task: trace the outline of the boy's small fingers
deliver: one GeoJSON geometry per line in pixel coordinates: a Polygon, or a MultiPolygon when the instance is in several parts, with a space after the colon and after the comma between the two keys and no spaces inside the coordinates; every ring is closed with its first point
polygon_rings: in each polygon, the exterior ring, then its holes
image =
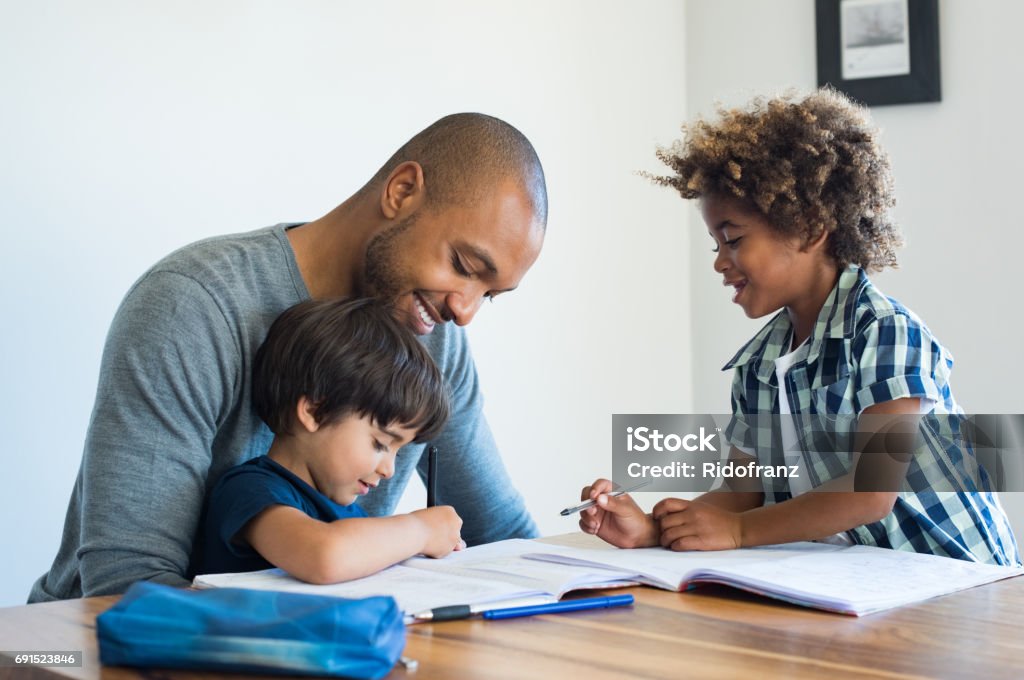
{"type": "Polygon", "coordinates": [[[669,530],[661,532],[659,539],[659,543],[664,547],[669,548],[675,540],[676,541],[680,536],[678,530],[669,530]]]}
{"type": "Polygon", "coordinates": [[[609,492],[614,486],[611,481],[602,478],[595,481],[594,484],[589,487],[589,499],[595,499],[598,495],[609,492]]]}
{"type": "Polygon", "coordinates": [[[614,496],[606,495],[603,497],[607,499],[608,506],[616,507],[632,507],[636,505],[635,501],[628,495],[620,495],[614,496]]]}
{"type": "Polygon", "coordinates": [[[683,511],[689,505],[689,501],[676,498],[667,498],[657,503],[652,510],[652,515],[656,520],[668,514],[683,511]]]}
{"type": "Polygon", "coordinates": [[[684,536],[673,541],[667,547],[674,551],[688,551],[701,550],[703,546],[698,536],[684,536]]]}
{"type": "Polygon", "coordinates": [[[662,546],[673,550],[692,549],[692,543],[699,540],[699,533],[692,527],[681,525],[663,529],[660,534],[659,541],[662,546]],[[676,547],[682,539],[688,539],[685,544],[685,548],[676,547]]]}
{"type": "Polygon", "coordinates": [[[665,513],[659,517],[655,517],[655,519],[659,524],[661,530],[664,531],[671,528],[682,525],[686,519],[682,513],[665,513]]]}
{"type": "Polygon", "coordinates": [[[614,496],[602,495],[603,502],[602,507],[606,510],[613,512],[621,511],[626,508],[630,508],[634,506],[633,501],[627,496],[614,496]]]}
{"type": "Polygon", "coordinates": [[[629,498],[622,496],[613,497],[603,494],[597,498],[597,505],[602,511],[614,514],[621,514],[628,513],[634,510],[635,505],[629,498]]]}

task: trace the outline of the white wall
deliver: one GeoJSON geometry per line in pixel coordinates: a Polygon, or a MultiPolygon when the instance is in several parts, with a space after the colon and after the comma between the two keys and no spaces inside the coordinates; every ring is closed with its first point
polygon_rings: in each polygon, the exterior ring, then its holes
{"type": "MultiPolygon", "coordinates": [[[[659,170],[651,149],[677,137],[679,123],[695,112],[710,112],[714,98],[737,104],[758,91],[815,84],[812,0],[583,1],[496,3],[397,0],[393,3],[190,1],[172,3],[0,1],[0,221],[7,246],[0,254],[4,325],[0,340],[4,474],[0,479],[0,606],[18,604],[55,553],[93,397],[103,339],[116,305],[131,282],[165,252],[201,237],[318,216],[354,191],[402,141],[437,117],[457,110],[479,110],[506,118],[532,138],[546,166],[552,200],[546,249],[519,291],[484,309],[470,329],[492,421],[509,469],[546,534],[570,530],[574,523],[556,516],[584,482],[610,470],[609,415],[615,412],[724,412],[730,380],[717,370],[761,324],[744,319],[714,276],[703,225],[678,197],[633,175],[635,169],[659,170]]],[[[878,277],[879,285],[920,313],[956,355],[955,388],[970,411],[1022,412],[1024,394],[1013,389],[1020,371],[1012,360],[1024,322],[1004,302],[1013,297],[1013,265],[1023,240],[1014,211],[1022,133],[1016,123],[1024,77],[1016,37],[1024,7],[1008,0],[941,4],[944,103],[877,109],[895,167],[907,246],[901,270],[878,277]]],[[[1024,504],[1014,499],[1018,529],[1024,529],[1024,504]]],[[[414,489],[405,505],[422,502],[414,489]]]]}
{"type": "MultiPolygon", "coordinates": [[[[1007,0],[980,0],[975,3],[940,1],[940,36],[943,102],[872,109],[893,163],[898,198],[897,215],[906,240],[898,268],[873,277],[878,286],[918,313],[956,358],[952,381],[956,398],[969,413],[1021,413],[1024,406],[1019,356],[1024,320],[1016,305],[1019,262],[1024,236],[1018,211],[1024,136],[1019,117],[1024,106],[1024,61],[1018,35],[1024,20],[1024,4],[1007,0]]],[[[689,115],[713,114],[715,98],[730,106],[744,103],[752,96],[790,87],[813,88],[816,84],[813,0],[689,0],[687,7],[687,99],[689,115]]],[[[691,295],[694,357],[694,409],[699,412],[727,412],[730,375],[718,370],[766,320],[750,321],[731,304],[704,244],[712,244],[698,213],[692,207],[687,215],[693,233],[691,295]]],[[[1024,493],[1003,494],[1003,501],[1019,536],[1024,534],[1024,493]]]]}
{"type": "Polygon", "coordinates": [[[673,135],[684,115],[683,7],[678,2],[583,1],[496,3],[397,0],[389,3],[197,1],[154,3],[106,0],[87,3],[46,1],[0,3],[0,221],[6,246],[0,254],[4,331],[0,336],[4,475],[0,476],[0,606],[22,603],[32,581],[48,567],[58,545],[67,500],[77,471],[106,329],[120,298],[134,279],[167,251],[202,237],[317,217],[348,196],[407,138],[443,114],[472,109],[504,117],[531,137],[545,165],[552,200],[546,249],[520,290],[483,310],[470,331],[488,399],[488,412],[514,479],[546,534],[572,529],[556,512],[577,497],[581,484],[610,471],[608,436],[612,411],[689,411],[690,336],[683,204],[632,173],[654,168],[653,145],[673,135]]]}

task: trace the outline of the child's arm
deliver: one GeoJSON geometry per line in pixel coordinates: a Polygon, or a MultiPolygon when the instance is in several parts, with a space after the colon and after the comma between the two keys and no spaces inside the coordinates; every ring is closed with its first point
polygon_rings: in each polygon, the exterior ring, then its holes
{"type": "MultiPolygon", "coordinates": [[[[693,501],[666,499],[655,506],[652,516],[660,525],[659,543],[674,550],[715,550],[819,539],[859,526],[880,520],[891,512],[897,496],[897,491],[855,492],[841,489],[853,489],[854,470],[846,475],[834,479],[815,490],[778,504],[742,511],[731,510],[726,503],[718,502],[725,493],[713,492],[693,501]]],[[[908,398],[877,404],[863,411],[867,415],[916,415],[920,413],[920,399],[908,398]]]]}
{"type": "Polygon", "coordinates": [[[460,531],[462,521],[451,506],[439,506],[397,516],[369,518],[349,518],[327,523],[310,517],[297,508],[276,504],[266,509],[249,522],[240,534],[263,558],[301,580],[317,584],[333,583],[364,577],[419,553],[432,557],[442,557],[461,546],[460,531]]]}
{"type": "Polygon", "coordinates": [[[891,510],[896,496],[896,492],[843,492],[818,490],[806,493],[787,501],[742,512],[734,512],[703,502],[704,498],[692,501],[668,499],[658,504],[653,515],[661,530],[659,543],[674,550],[718,550],[821,539],[857,526],[874,522],[886,516],[891,510]]]}

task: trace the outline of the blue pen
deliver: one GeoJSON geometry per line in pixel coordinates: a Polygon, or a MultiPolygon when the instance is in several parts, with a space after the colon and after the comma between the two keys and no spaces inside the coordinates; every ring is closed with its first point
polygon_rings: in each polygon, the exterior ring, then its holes
{"type": "Polygon", "coordinates": [[[546,614],[594,609],[631,605],[634,601],[634,597],[629,594],[570,600],[546,604],[490,610],[482,613],[484,619],[496,620],[546,614]]]}

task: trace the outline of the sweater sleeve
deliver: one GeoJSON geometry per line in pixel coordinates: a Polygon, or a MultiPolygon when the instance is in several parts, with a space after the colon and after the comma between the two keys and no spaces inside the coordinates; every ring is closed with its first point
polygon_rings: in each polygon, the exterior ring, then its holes
{"type": "Polygon", "coordinates": [[[214,437],[239,389],[240,347],[215,299],[195,280],[173,272],[153,271],[129,292],[115,316],[104,348],[96,400],[86,440],[82,468],[82,519],[79,555],[83,596],[122,592],[133,582],[145,580],[184,585],[193,539],[203,503],[214,437]]]}
{"type": "MultiPolygon", "coordinates": [[[[502,461],[499,451],[483,411],[483,399],[476,369],[463,328],[455,328],[442,365],[451,390],[452,417],[444,431],[435,441],[439,451],[438,504],[451,504],[464,521],[462,535],[467,544],[474,545],[511,538],[532,538],[538,535],[538,531],[521,495],[514,487],[502,461]]],[[[418,465],[418,473],[425,481],[427,458],[424,454],[418,465]]]]}

